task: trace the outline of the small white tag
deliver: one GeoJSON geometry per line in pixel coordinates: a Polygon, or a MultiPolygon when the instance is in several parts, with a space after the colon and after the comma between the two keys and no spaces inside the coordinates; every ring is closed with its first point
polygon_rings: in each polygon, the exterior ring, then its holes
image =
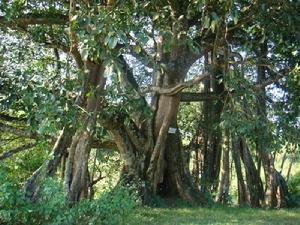
{"type": "Polygon", "coordinates": [[[175,134],[177,129],[172,127],[170,127],[168,131],[168,133],[175,134]]]}

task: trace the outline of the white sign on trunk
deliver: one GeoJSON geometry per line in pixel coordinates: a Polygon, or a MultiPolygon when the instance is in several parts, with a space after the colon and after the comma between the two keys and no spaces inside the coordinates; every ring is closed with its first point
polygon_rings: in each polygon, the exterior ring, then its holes
{"type": "Polygon", "coordinates": [[[172,127],[170,127],[168,131],[168,133],[175,134],[177,129],[172,127]]]}

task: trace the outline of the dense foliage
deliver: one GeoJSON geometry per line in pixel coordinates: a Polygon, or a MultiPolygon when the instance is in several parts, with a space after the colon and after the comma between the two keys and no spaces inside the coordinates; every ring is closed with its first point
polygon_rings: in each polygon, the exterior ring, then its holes
{"type": "Polygon", "coordinates": [[[62,186],[56,181],[52,179],[48,179],[43,183],[41,193],[43,197],[34,203],[25,198],[22,189],[20,189],[16,183],[2,181],[0,188],[1,192],[0,199],[0,220],[1,224],[120,224],[131,214],[133,209],[137,205],[136,198],[133,194],[130,194],[128,189],[121,186],[112,189],[108,189],[100,195],[102,196],[92,201],[85,200],[81,202],[74,207],[70,208],[64,196],[62,186]]]}
{"type": "Polygon", "coordinates": [[[298,165],[299,161],[300,95],[300,4],[298,0],[283,1],[217,0],[161,1],[86,0],[82,1],[26,0],[5,0],[0,3],[0,176],[0,223],[17,224],[80,224],[88,223],[119,224],[132,210],[138,198],[142,203],[157,206],[185,202],[189,205],[211,205],[215,203],[246,205],[253,207],[288,207],[297,205],[299,193],[298,165]]]}

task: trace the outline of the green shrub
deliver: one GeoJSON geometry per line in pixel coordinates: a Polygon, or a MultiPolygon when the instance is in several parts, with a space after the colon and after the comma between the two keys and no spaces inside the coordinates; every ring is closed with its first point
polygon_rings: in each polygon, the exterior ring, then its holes
{"type": "Polygon", "coordinates": [[[164,208],[168,206],[167,202],[159,196],[157,195],[151,195],[151,196],[149,195],[146,202],[145,203],[147,206],[152,207],[160,208],[164,208]]]}
{"type": "Polygon", "coordinates": [[[291,198],[293,205],[300,205],[300,172],[297,173],[291,177],[288,183],[288,188],[291,195],[291,198]]]}
{"type": "Polygon", "coordinates": [[[65,215],[65,219],[57,218],[57,224],[106,224],[110,225],[117,224],[122,224],[124,219],[133,211],[135,204],[135,196],[131,195],[129,191],[126,187],[119,186],[114,189],[105,191],[98,199],[92,201],[84,200],[79,203],[74,207],[69,210],[68,215],[65,215]]]}
{"type": "Polygon", "coordinates": [[[16,183],[4,182],[0,185],[0,224],[25,224],[30,221],[29,220],[29,215],[32,209],[28,201],[24,198],[24,194],[16,183]]]}
{"type": "Polygon", "coordinates": [[[296,173],[294,176],[293,175],[290,179],[288,183],[288,187],[290,192],[299,196],[300,198],[300,172],[296,173]]]}
{"type": "Polygon", "coordinates": [[[41,189],[39,197],[36,203],[34,204],[31,203],[33,210],[31,217],[32,222],[34,222],[34,224],[53,224],[53,219],[57,217],[63,217],[64,213],[68,211],[69,209],[67,202],[65,201],[65,197],[63,192],[63,188],[62,184],[58,182],[58,181],[51,178],[49,178],[45,180],[41,186],[41,189]]]}
{"type": "Polygon", "coordinates": [[[37,202],[33,203],[25,199],[23,190],[16,184],[5,182],[0,185],[0,224],[47,224],[56,225],[83,224],[107,224],[111,225],[116,224],[122,224],[124,219],[132,212],[136,203],[136,197],[129,191],[127,187],[119,186],[113,189],[109,189],[102,194],[99,198],[91,201],[89,200],[83,200],[71,208],[69,208],[64,196],[62,186],[60,183],[53,179],[48,179],[42,184],[41,188],[40,197],[37,202]]]}

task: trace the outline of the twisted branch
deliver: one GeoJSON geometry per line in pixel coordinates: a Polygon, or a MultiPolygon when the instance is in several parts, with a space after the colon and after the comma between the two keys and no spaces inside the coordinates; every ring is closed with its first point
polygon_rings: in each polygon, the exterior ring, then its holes
{"type": "Polygon", "coordinates": [[[165,87],[165,88],[157,86],[151,86],[140,90],[141,95],[142,94],[151,93],[155,93],[169,96],[174,95],[182,91],[183,89],[191,87],[194,85],[198,84],[206,78],[209,77],[209,73],[205,73],[193,79],[174,85],[176,86],[170,87],[165,87]]]}

